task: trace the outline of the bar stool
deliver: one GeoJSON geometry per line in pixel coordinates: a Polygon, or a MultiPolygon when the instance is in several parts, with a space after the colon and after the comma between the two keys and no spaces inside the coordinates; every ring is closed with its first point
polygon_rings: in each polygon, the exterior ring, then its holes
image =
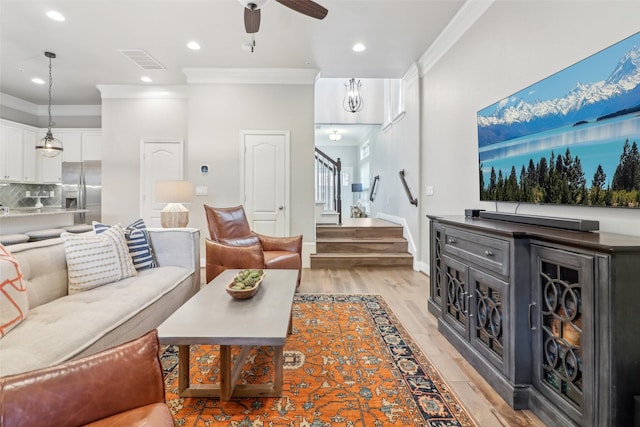
{"type": "Polygon", "coordinates": [[[9,234],[5,235],[0,235],[0,242],[1,244],[6,246],[15,244],[24,243],[29,241],[29,236],[25,234],[9,234]]]}
{"type": "Polygon", "coordinates": [[[93,231],[93,227],[92,225],[84,224],[74,224],[76,225],[66,226],[64,227],[65,231],[72,233],[82,233],[90,231],[93,231]]]}
{"type": "Polygon", "coordinates": [[[24,234],[29,236],[29,241],[37,241],[60,237],[60,236],[65,230],[61,228],[53,228],[51,229],[46,229],[30,231],[24,234]]]}

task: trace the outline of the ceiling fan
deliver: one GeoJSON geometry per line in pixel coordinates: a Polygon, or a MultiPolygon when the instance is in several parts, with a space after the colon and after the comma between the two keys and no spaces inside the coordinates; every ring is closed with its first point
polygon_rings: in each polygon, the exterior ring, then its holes
{"type": "MultiPolygon", "coordinates": [[[[279,3],[295,11],[316,19],[324,19],[328,12],[327,9],[311,0],[275,0],[279,3]]],[[[238,0],[245,6],[244,15],[244,20],[246,32],[249,34],[254,34],[258,32],[260,26],[261,6],[265,4],[267,0],[238,0]]]]}

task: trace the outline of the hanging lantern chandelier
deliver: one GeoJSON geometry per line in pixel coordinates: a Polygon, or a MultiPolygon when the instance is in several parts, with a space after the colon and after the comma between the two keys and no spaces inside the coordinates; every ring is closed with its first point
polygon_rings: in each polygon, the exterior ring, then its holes
{"type": "Polygon", "coordinates": [[[361,111],[363,107],[364,103],[360,92],[361,84],[360,80],[356,81],[353,77],[345,83],[346,93],[343,103],[343,107],[346,111],[354,113],[361,111]]]}
{"type": "Polygon", "coordinates": [[[52,59],[56,58],[56,54],[51,52],[45,52],[45,56],[49,59],[49,92],[48,115],[48,130],[46,136],[35,146],[36,150],[46,157],[54,157],[63,152],[63,145],[61,141],[53,137],[51,129],[55,124],[52,120],[51,113],[52,95],[51,97],[52,89],[52,59]]]}

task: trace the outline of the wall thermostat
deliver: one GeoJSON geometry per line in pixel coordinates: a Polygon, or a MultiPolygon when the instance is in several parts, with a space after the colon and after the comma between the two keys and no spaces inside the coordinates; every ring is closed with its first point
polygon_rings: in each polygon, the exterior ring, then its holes
{"type": "Polygon", "coordinates": [[[204,164],[200,166],[200,172],[203,174],[207,174],[209,171],[209,166],[205,164],[204,164]]]}

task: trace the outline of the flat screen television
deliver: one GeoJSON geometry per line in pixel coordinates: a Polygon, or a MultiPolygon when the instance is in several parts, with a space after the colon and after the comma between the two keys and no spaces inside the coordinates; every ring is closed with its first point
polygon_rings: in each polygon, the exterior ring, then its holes
{"type": "Polygon", "coordinates": [[[531,203],[640,208],[640,32],[479,111],[477,116],[480,200],[531,203]]]}

